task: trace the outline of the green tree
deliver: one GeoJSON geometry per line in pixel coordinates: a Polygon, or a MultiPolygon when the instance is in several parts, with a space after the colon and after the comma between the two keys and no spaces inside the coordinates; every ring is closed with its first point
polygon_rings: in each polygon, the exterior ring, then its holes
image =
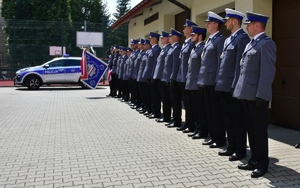
{"type": "MultiPolygon", "coordinates": [[[[108,35],[109,40],[113,42],[113,44],[117,44],[121,46],[125,46],[125,48],[128,44],[128,23],[126,23],[114,30],[110,30],[110,32],[109,37],[108,35]]],[[[117,0],[116,11],[117,12],[113,14],[114,17],[113,22],[117,21],[119,19],[128,12],[131,8],[130,4],[130,0],[117,0]]]]}
{"type": "MultiPolygon", "coordinates": [[[[49,46],[59,46],[63,45],[67,47],[67,53],[73,56],[81,56],[81,50],[76,45],[76,31],[82,31],[83,21],[86,20],[88,31],[99,32],[105,33],[109,24],[109,18],[110,16],[107,10],[107,5],[100,0],[46,0],[3,0],[2,5],[2,15],[8,24],[4,30],[8,36],[7,43],[9,50],[9,55],[13,61],[13,65],[27,66],[40,64],[53,58],[49,56],[49,46]]],[[[98,50],[97,56],[106,53],[104,48],[98,50]]]]}
{"type": "Polygon", "coordinates": [[[10,57],[11,57],[14,69],[18,66],[24,66],[40,64],[50,59],[49,54],[49,46],[59,46],[63,43],[67,42],[68,33],[64,32],[64,35],[60,35],[62,30],[56,28],[61,28],[61,22],[57,20],[63,19],[70,22],[70,11],[69,0],[62,1],[58,0],[51,0],[47,1],[37,0],[3,0],[2,5],[2,16],[6,19],[7,25],[4,30],[8,36],[7,43],[10,57]]]}

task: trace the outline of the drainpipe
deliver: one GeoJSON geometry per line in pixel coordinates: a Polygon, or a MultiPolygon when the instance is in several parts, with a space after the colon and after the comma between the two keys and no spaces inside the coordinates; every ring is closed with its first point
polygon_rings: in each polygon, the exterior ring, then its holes
{"type": "Polygon", "coordinates": [[[187,12],[188,18],[189,19],[191,19],[191,9],[188,7],[184,5],[176,0],[168,0],[168,1],[181,8],[187,12]]]}

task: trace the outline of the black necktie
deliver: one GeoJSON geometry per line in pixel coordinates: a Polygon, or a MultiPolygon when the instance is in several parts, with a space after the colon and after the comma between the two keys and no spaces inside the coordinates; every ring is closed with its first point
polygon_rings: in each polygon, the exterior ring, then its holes
{"type": "Polygon", "coordinates": [[[205,43],[208,44],[210,42],[211,38],[208,38],[207,42],[205,43]]]}

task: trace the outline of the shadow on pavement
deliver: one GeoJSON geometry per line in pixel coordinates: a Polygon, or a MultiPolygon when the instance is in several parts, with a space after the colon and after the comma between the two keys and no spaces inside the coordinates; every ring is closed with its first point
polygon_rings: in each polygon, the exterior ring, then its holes
{"type": "Polygon", "coordinates": [[[300,176],[299,172],[285,166],[282,166],[275,163],[279,162],[280,161],[276,158],[270,157],[269,172],[270,173],[265,174],[264,177],[265,178],[271,181],[269,183],[275,187],[280,186],[288,186],[284,184],[293,185],[293,181],[298,181],[300,176]],[[278,185],[281,184],[283,185],[278,185]]]}
{"type": "Polygon", "coordinates": [[[300,138],[300,131],[293,129],[288,128],[277,125],[271,124],[269,127],[268,134],[270,139],[273,139],[278,141],[289,145],[294,147],[298,142],[299,144],[300,138]]]}

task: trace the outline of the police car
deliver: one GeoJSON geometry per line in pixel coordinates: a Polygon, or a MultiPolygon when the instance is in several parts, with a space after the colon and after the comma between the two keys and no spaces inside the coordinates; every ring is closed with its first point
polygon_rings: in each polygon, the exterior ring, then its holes
{"type": "Polygon", "coordinates": [[[44,84],[48,85],[55,84],[79,84],[82,88],[87,88],[87,86],[83,84],[80,80],[81,72],[80,63],[81,57],[68,57],[68,55],[64,55],[63,57],[55,58],[53,60],[49,61],[42,65],[33,67],[24,68],[17,71],[14,80],[15,85],[19,85],[28,87],[28,89],[35,90],[40,88],[44,84]]]}

